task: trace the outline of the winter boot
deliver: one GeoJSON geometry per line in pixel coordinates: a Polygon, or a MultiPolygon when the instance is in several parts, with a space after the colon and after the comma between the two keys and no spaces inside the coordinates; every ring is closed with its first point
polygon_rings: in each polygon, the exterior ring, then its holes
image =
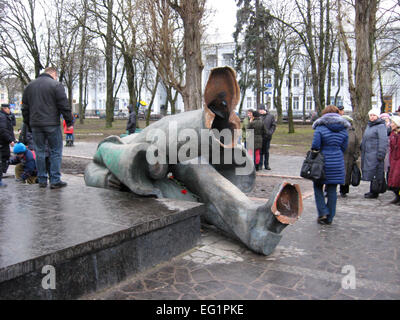
{"type": "Polygon", "coordinates": [[[392,204],[396,204],[400,203],[400,196],[398,191],[393,192],[395,193],[395,198],[389,203],[392,204]]]}

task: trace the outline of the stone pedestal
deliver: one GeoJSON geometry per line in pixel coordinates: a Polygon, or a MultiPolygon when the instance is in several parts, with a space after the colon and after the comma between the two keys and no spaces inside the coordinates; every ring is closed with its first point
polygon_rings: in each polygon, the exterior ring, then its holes
{"type": "Polygon", "coordinates": [[[169,259],[195,246],[200,236],[200,216],[204,209],[203,204],[167,199],[137,198],[133,194],[87,187],[81,178],[67,176],[68,187],[62,189],[54,190],[40,188],[36,185],[20,185],[8,178],[7,192],[0,193],[0,299],[72,299],[117,283],[132,275],[169,259]],[[55,284],[55,289],[50,288],[55,284]]]}

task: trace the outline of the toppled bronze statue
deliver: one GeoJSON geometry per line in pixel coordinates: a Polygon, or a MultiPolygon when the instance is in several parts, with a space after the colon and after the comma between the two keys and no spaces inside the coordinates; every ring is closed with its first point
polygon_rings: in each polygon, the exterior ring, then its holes
{"type": "Polygon", "coordinates": [[[240,92],[235,72],[231,67],[214,68],[210,74],[204,93],[204,109],[186,112],[165,117],[147,127],[139,133],[124,137],[110,136],[100,143],[92,163],[85,170],[85,183],[90,186],[123,190],[127,189],[140,196],[151,196],[182,199],[190,201],[199,201],[206,204],[207,211],[204,217],[207,221],[237,238],[253,251],[267,255],[271,254],[282,237],[280,233],[287,225],[296,222],[302,211],[302,200],[299,186],[284,182],[276,187],[270,196],[268,203],[261,205],[250,200],[243,192],[249,192],[254,188],[256,175],[253,160],[242,146],[237,143],[240,132],[240,120],[234,110],[239,100],[240,92]]]}

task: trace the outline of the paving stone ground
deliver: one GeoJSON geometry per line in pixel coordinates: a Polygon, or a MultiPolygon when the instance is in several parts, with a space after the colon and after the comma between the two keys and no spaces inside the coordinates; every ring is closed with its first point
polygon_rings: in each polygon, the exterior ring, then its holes
{"type": "MultiPolygon", "coordinates": [[[[300,184],[304,198],[304,211],[299,221],[283,230],[283,238],[273,254],[266,256],[255,254],[240,243],[228,237],[209,225],[203,225],[201,241],[195,248],[168,262],[157,266],[108,289],[83,297],[83,299],[155,299],[159,300],[224,299],[252,300],[263,299],[292,299],[299,300],[322,299],[348,300],[359,299],[400,299],[400,207],[388,204],[393,198],[393,192],[387,192],[376,199],[364,199],[362,194],[367,193],[369,186],[365,181],[357,188],[352,187],[347,198],[338,198],[337,211],[333,224],[328,226],[317,224],[316,219],[317,214],[312,189],[312,183],[298,177],[303,157],[275,155],[272,153],[270,163],[272,170],[259,172],[257,179],[257,187],[267,196],[273,185],[282,180],[300,184]]],[[[64,148],[64,154],[86,157],[92,157],[97,145],[81,143],[72,148],[64,148]]],[[[260,198],[260,193],[255,193],[256,198],[260,198]]]]}

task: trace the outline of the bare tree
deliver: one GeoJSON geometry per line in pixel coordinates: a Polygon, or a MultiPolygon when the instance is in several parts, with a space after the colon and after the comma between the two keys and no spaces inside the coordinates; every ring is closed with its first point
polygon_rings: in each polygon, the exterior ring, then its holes
{"type": "Polygon", "coordinates": [[[144,3],[147,9],[148,15],[147,19],[148,23],[145,28],[146,40],[146,55],[152,62],[157,70],[158,74],[161,79],[167,93],[165,106],[167,110],[168,103],[171,107],[171,113],[175,114],[175,104],[177,99],[178,93],[183,96],[186,89],[184,84],[185,64],[185,60],[182,58],[184,50],[183,45],[183,27],[182,22],[179,16],[169,5],[166,0],[149,0],[144,3]]]}
{"type": "Polygon", "coordinates": [[[37,21],[36,17],[37,11],[37,5],[41,3],[36,0],[16,0],[3,3],[5,15],[3,17],[0,24],[0,56],[6,63],[14,74],[25,84],[31,81],[30,74],[33,70],[36,77],[40,74],[40,70],[44,67],[42,63],[43,59],[41,54],[45,49],[44,44],[48,44],[49,38],[49,32],[40,32],[41,27],[37,25],[37,21]]]}
{"type": "Polygon", "coordinates": [[[201,40],[203,32],[202,20],[205,13],[205,4],[206,0],[193,0],[189,1],[185,0],[167,0],[168,4],[177,12],[183,21],[184,31],[184,57],[186,65],[186,75],[185,85],[182,93],[185,109],[184,111],[200,109],[202,108],[202,74],[203,66],[201,54],[201,40]]]}
{"type": "Polygon", "coordinates": [[[289,61],[286,56],[286,51],[287,39],[292,32],[291,28],[286,25],[288,24],[280,22],[290,20],[290,14],[292,11],[286,2],[278,2],[273,6],[271,14],[279,19],[274,20],[271,26],[272,44],[273,47],[272,52],[272,61],[274,73],[274,85],[273,102],[277,112],[277,119],[278,123],[282,123],[282,88],[289,61]]]}
{"type": "MultiPolygon", "coordinates": [[[[85,26],[91,33],[97,35],[102,40],[104,49],[103,54],[105,60],[106,70],[106,127],[112,127],[112,123],[114,119],[115,95],[118,91],[120,84],[116,90],[114,86],[118,75],[118,65],[122,54],[117,55],[115,41],[115,34],[117,31],[118,26],[115,24],[113,11],[115,0],[91,0],[89,5],[87,7],[91,20],[93,20],[94,26],[90,23],[86,23],[85,26]]],[[[119,83],[121,84],[122,79],[120,76],[119,83]]]]}
{"type": "Polygon", "coordinates": [[[327,70],[332,44],[330,35],[332,30],[331,21],[331,13],[332,1],[328,0],[320,0],[316,1],[308,0],[294,0],[296,13],[300,17],[300,21],[285,21],[277,17],[274,18],[285,24],[297,34],[306,50],[310,58],[313,90],[314,100],[317,112],[320,113],[325,106],[325,90],[327,70]]]}
{"type": "Polygon", "coordinates": [[[368,112],[372,107],[371,98],[373,93],[372,89],[373,69],[373,56],[375,44],[376,18],[378,7],[378,0],[365,1],[361,0],[356,0],[354,4],[355,14],[354,32],[356,52],[355,60],[356,64],[355,70],[353,71],[353,60],[352,51],[348,41],[348,38],[343,25],[343,15],[342,2],[339,0],[337,1],[338,11],[338,23],[342,42],[344,44],[347,57],[349,89],[353,111],[354,122],[357,136],[361,137],[368,121],[368,112]],[[353,72],[355,73],[355,80],[353,77],[353,72]]]}

